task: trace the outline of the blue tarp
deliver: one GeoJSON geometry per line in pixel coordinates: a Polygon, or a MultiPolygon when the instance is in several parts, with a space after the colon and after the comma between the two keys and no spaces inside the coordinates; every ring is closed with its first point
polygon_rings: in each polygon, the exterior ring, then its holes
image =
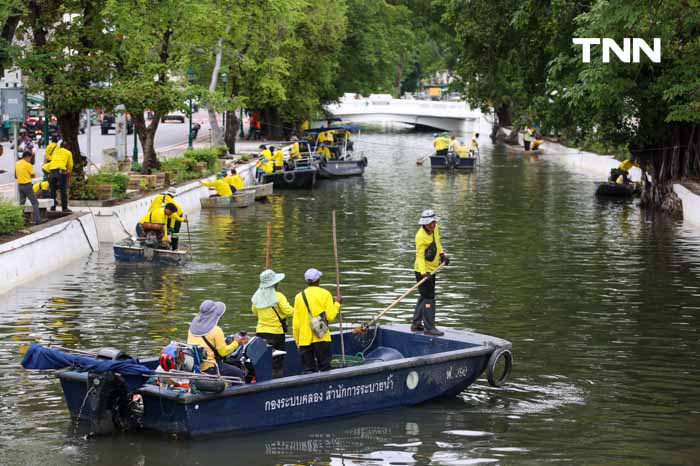
{"type": "Polygon", "coordinates": [[[342,126],[333,126],[329,127],[311,128],[303,131],[305,132],[314,134],[327,131],[340,130],[346,130],[352,132],[359,132],[361,128],[359,126],[349,125],[344,125],[342,126]]]}
{"type": "MultiPolygon", "coordinates": [[[[105,360],[96,359],[91,357],[75,355],[63,352],[59,350],[44,347],[37,343],[32,343],[22,359],[21,364],[24,369],[60,369],[68,367],[73,367],[78,370],[98,373],[117,372],[124,376],[138,376],[153,374],[153,371],[147,367],[139,363],[138,359],[130,359],[121,361],[105,360]]],[[[144,382],[147,379],[142,378],[144,382]]]]}

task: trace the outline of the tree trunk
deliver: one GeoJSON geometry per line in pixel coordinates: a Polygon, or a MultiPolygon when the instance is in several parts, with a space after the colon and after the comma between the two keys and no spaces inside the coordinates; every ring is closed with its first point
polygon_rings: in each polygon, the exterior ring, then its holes
{"type": "Polygon", "coordinates": [[[263,129],[266,139],[283,139],[283,125],[277,108],[271,107],[266,107],[264,110],[265,117],[264,118],[264,129],[263,129]]]}
{"type": "Polygon", "coordinates": [[[142,173],[146,174],[150,174],[153,169],[158,169],[160,166],[154,146],[155,136],[162,115],[155,111],[150,123],[147,126],[143,112],[135,112],[132,116],[134,123],[134,128],[137,133],[138,137],[143,149],[143,153],[142,173]]]}
{"type": "Polygon", "coordinates": [[[227,147],[229,153],[234,154],[236,150],[236,140],[239,128],[240,123],[235,110],[233,111],[226,111],[226,120],[224,140],[227,147]]]}
{"type": "Polygon", "coordinates": [[[501,104],[500,106],[495,109],[496,115],[498,120],[498,124],[503,127],[508,127],[512,125],[512,113],[509,105],[505,104],[501,104]]]}
{"type": "Polygon", "coordinates": [[[85,168],[88,160],[81,154],[78,138],[80,122],[79,124],[80,116],[79,112],[68,112],[55,115],[60,129],[61,137],[63,141],[62,146],[72,152],[74,165],[72,172],[75,180],[82,179],[85,172],[85,168]]]}

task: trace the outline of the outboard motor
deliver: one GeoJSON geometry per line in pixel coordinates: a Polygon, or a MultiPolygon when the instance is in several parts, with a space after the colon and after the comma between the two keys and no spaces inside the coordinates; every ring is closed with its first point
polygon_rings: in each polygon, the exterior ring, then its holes
{"type": "Polygon", "coordinates": [[[88,392],[89,405],[94,414],[91,418],[91,427],[93,432],[97,434],[105,434],[112,433],[117,428],[125,431],[130,425],[130,419],[128,393],[126,384],[120,376],[111,372],[102,374],[90,373],[88,377],[88,384],[90,388],[88,392]]]}

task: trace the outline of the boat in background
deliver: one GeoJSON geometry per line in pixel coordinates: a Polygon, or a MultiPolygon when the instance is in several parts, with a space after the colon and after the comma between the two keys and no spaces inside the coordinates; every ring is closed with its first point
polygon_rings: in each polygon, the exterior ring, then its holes
{"type": "Polygon", "coordinates": [[[621,198],[632,197],[637,194],[639,194],[639,189],[635,183],[627,183],[621,184],[611,181],[607,181],[605,182],[596,182],[597,187],[595,194],[600,197],[616,197],[621,198]]]}
{"type": "Polygon", "coordinates": [[[475,157],[458,157],[455,153],[451,152],[446,155],[430,155],[431,169],[444,169],[467,170],[475,169],[477,158],[475,157]]]}
{"type": "Polygon", "coordinates": [[[223,208],[230,208],[232,203],[232,196],[214,196],[212,197],[204,197],[200,198],[200,204],[202,209],[223,208]]]}
{"type": "Polygon", "coordinates": [[[267,184],[272,183],[275,189],[311,189],[316,184],[318,169],[307,162],[305,163],[287,164],[283,170],[279,170],[271,173],[266,173],[262,175],[262,184],[267,184]]]}
{"type": "Polygon", "coordinates": [[[367,158],[363,153],[356,153],[354,150],[354,143],[350,139],[351,133],[360,133],[360,127],[352,125],[342,125],[308,129],[304,133],[314,138],[310,141],[305,141],[308,153],[312,156],[314,164],[318,170],[319,177],[326,179],[341,178],[356,176],[362,176],[368,163],[367,158]],[[330,151],[332,155],[330,159],[318,152],[320,146],[319,135],[328,132],[333,133],[334,140],[333,144],[328,145],[330,151]]]}
{"type": "Polygon", "coordinates": [[[231,199],[230,207],[244,208],[254,205],[256,199],[256,195],[255,188],[243,188],[245,189],[237,190],[233,195],[231,199]]]}

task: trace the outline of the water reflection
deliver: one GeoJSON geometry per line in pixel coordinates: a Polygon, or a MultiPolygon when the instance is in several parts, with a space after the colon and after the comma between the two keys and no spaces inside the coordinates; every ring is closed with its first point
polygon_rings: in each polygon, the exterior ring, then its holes
{"type": "MultiPolygon", "coordinates": [[[[283,194],[249,208],[230,212],[206,211],[190,216],[193,259],[187,266],[155,268],[117,265],[109,248],[0,297],[0,376],[7,388],[0,392],[0,463],[16,464],[30,455],[35,463],[133,464],[229,462],[233,451],[236,462],[259,464],[476,464],[492,462],[538,464],[549,460],[583,463],[629,462],[693,464],[700,427],[698,310],[700,306],[700,234],[678,223],[640,211],[632,201],[608,202],[595,199],[593,177],[567,171],[559,161],[507,154],[484,147],[478,169],[468,173],[435,173],[414,163],[430,149],[429,134],[403,133],[364,135],[357,148],[370,151],[366,177],[324,184],[314,191],[283,194]],[[412,285],[413,241],[421,209],[434,207],[442,218],[443,243],[453,262],[438,280],[438,320],[442,325],[475,330],[513,340],[516,359],[512,384],[496,390],[480,382],[456,398],[416,407],[251,434],[181,442],[157,435],[129,434],[85,440],[67,418],[58,381],[50,374],[20,371],[16,366],[28,342],[37,339],[83,348],[114,346],[136,355],[154,355],[170,339],[182,339],[201,299],[216,298],[228,304],[220,325],[227,331],[255,329],[249,301],[265,263],[265,225],[272,224],[272,267],[288,274],[280,289],[290,298],[303,287],[303,271],[312,266],[324,271],[323,284],[333,288],[335,279],[330,227],[332,210],[336,208],[345,323],[367,320],[412,285]]],[[[388,320],[409,321],[415,296],[390,311],[388,320]]],[[[181,245],[191,242],[186,231],[182,231],[181,245]]]]}

